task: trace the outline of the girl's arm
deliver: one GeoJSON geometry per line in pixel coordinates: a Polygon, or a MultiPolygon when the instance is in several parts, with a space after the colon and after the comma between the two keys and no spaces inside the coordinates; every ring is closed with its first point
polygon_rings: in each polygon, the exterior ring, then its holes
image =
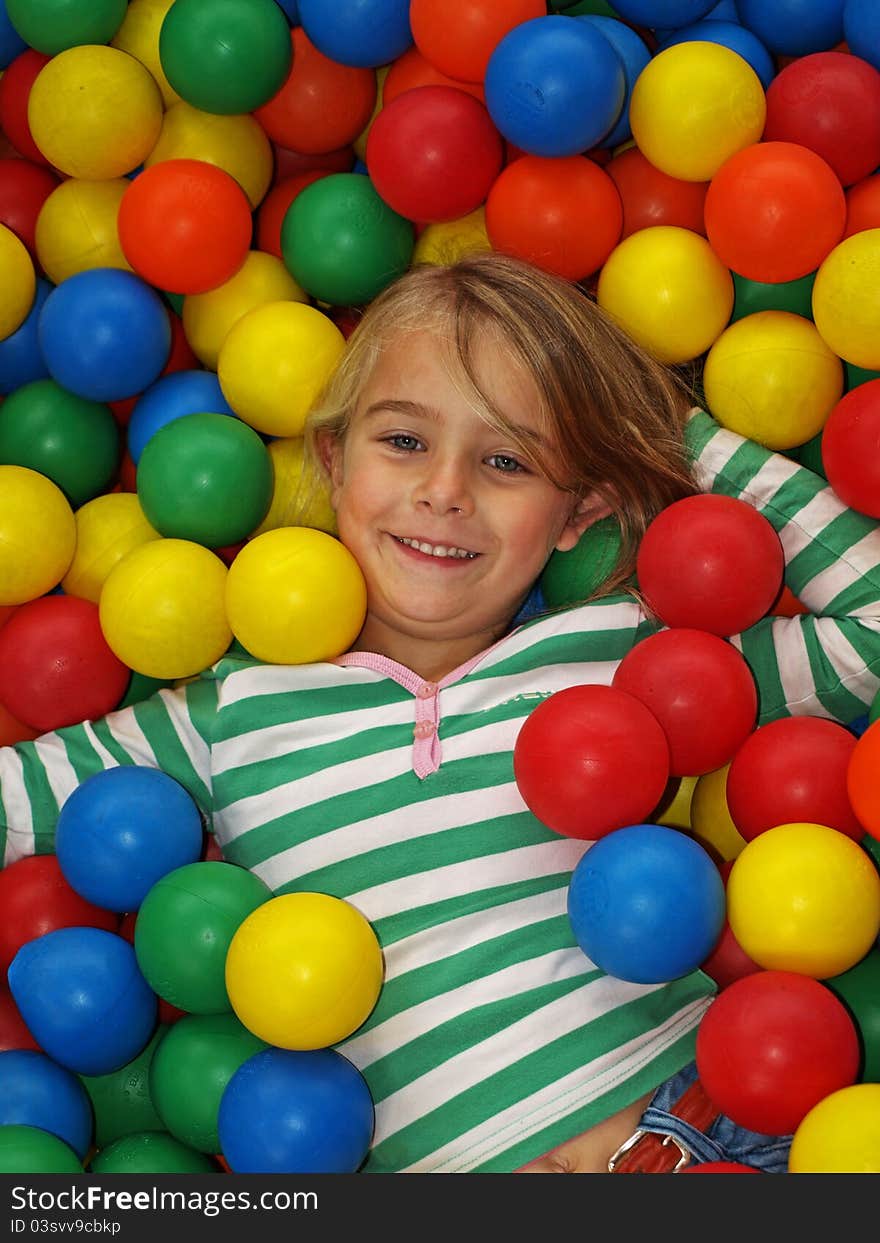
{"type": "Polygon", "coordinates": [[[766,517],[778,533],[785,553],[785,583],[811,613],[791,618],[769,616],[730,640],[743,654],[755,676],[759,698],[759,724],[787,715],[817,715],[848,723],[865,713],[880,688],[880,524],[847,508],[824,479],[784,457],[719,426],[711,416],[701,410],[690,417],[685,433],[698,483],[702,491],[720,493],[746,501],[766,517]]]}
{"type": "Polygon", "coordinates": [[[218,683],[212,671],[174,690],[163,690],[141,703],[113,712],[101,719],[59,729],[30,742],[0,748],[0,866],[7,866],[26,855],[50,853],[53,849],[55,828],[60,807],[78,785],[99,771],[123,764],[141,765],[161,769],[184,786],[209,818],[211,810],[210,741],[212,724],[217,705],[218,683]]]}

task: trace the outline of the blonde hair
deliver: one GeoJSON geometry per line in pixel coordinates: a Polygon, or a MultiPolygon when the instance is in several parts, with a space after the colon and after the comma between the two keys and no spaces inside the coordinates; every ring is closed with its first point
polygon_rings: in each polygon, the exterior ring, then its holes
{"type": "Polygon", "coordinates": [[[454,365],[453,374],[476,412],[504,435],[555,485],[581,499],[594,492],[609,504],[621,527],[621,549],[612,573],[594,595],[618,591],[633,574],[638,545],[648,524],[664,507],[696,490],[687,462],[681,431],[690,401],[683,381],[644,351],[578,286],[517,259],[494,252],[472,254],[448,266],[416,265],[372,300],[348,341],[346,351],[310,412],[305,431],[308,470],[323,472],[319,443],[323,437],[343,439],[357,408],[359,398],[387,342],[409,333],[441,327],[454,365]],[[542,434],[550,441],[551,451],[537,456],[533,444],[523,444],[507,418],[489,401],[477,378],[477,352],[489,334],[533,380],[538,395],[542,434]]]}

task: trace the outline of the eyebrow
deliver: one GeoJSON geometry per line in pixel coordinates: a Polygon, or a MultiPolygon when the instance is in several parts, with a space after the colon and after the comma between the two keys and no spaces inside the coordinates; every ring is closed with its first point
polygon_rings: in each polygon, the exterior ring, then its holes
{"type": "MultiPolygon", "coordinates": [[[[380,413],[398,413],[404,415],[425,418],[435,423],[442,423],[442,414],[434,407],[408,400],[398,399],[381,399],[370,404],[363,413],[363,418],[368,418],[380,413]]],[[[524,441],[544,450],[549,448],[546,438],[539,432],[534,429],[509,421],[512,428],[524,441]]]]}

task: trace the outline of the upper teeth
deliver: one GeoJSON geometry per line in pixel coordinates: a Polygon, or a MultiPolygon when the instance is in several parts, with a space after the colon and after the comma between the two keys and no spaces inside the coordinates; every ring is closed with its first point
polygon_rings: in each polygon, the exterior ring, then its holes
{"type": "Polygon", "coordinates": [[[425,554],[437,557],[448,557],[474,559],[477,554],[458,547],[436,546],[404,537],[395,537],[399,542],[412,547],[425,554]]]}

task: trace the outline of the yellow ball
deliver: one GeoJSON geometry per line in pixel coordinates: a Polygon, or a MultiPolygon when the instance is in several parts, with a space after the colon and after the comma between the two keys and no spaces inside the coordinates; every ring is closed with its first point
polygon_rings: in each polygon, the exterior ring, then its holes
{"type": "Polygon", "coordinates": [[[228,332],[220,349],[217,372],[223,394],[234,411],[247,423],[261,433],[285,437],[302,435],[309,409],[344,352],[345,337],[328,316],[310,305],[288,301],[274,301],[259,306],[242,316],[228,332]]]}
{"type": "Polygon", "coordinates": [[[17,331],[26,318],[33,304],[36,287],[36,279],[32,260],[26,246],[13,231],[0,223],[0,339],[4,339],[17,331]]]}
{"type": "Polygon", "coordinates": [[[52,191],[43,204],[37,218],[35,234],[37,257],[50,280],[56,284],[81,271],[101,267],[132,270],[121,248],[117,226],[119,207],[123,195],[131,183],[125,177],[96,181],[69,178],[52,191]]]}
{"type": "Polygon", "coordinates": [[[233,936],[226,956],[225,981],[230,1003],[239,1020],[257,1037],[278,1048],[304,1050],[325,1048],[345,1039],[366,1021],[378,998],[384,971],[380,945],[367,919],[350,903],[322,893],[304,892],[279,896],[267,901],[246,917],[233,936]]]}
{"type": "Polygon", "coordinates": [[[159,53],[159,38],[162,24],[174,0],[130,0],[122,23],[111,41],[111,45],[131,55],[141,62],[154,78],[161,92],[165,106],[169,107],[180,100],[180,96],[171,86],[162,68],[159,53]]]}
{"type": "Polygon", "coordinates": [[[75,555],[61,585],[66,593],[98,603],[103,585],[110,572],[127,553],[145,543],[162,537],[148,522],[135,493],[119,492],[97,496],[80,507],[75,513],[77,539],[75,555]]]}
{"type": "Polygon", "coordinates": [[[630,102],[630,124],[635,143],[651,164],[673,177],[689,181],[709,181],[731,155],[761,139],[766,119],[766,98],[760,79],[745,59],[722,45],[707,42],[692,41],[672,46],[654,56],[636,79],[630,102]]]}
{"type": "Polygon", "coordinates": [[[123,663],[145,676],[169,680],[189,677],[214,664],[233,640],[223,604],[227,570],[220,558],[201,545],[179,539],[161,539],[143,543],[128,552],[107,575],[99,600],[100,625],[108,644],[123,663]]]}
{"type": "Polygon", "coordinates": [[[867,954],[880,931],[880,878],[870,856],[853,840],[837,830],[821,825],[801,822],[772,827],[748,842],[733,864],[727,886],[728,918],[733,934],[747,955],[765,969],[795,972],[823,980],[848,970],[867,954]]]}
{"type": "Polygon", "coordinates": [[[468,254],[492,249],[485,225],[485,208],[481,206],[463,217],[449,221],[427,224],[416,242],[412,258],[412,264],[425,263],[442,266],[451,264],[468,254]]]}
{"type": "Polygon", "coordinates": [[[361,161],[366,161],[366,145],[373,122],[383,106],[383,95],[385,80],[390,69],[390,65],[379,66],[375,71],[377,88],[373,111],[369,120],[352,145],[356,154],[361,161]]]}
{"type": "Polygon", "coordinates": [[[250,114],[221,115],[201,111],[183,100],[169,107],[163,118],[158,139],[144,162],[146,167],[171,159],[194,159],[213,164],[230,174],[239,184],[245,193],[253,210],[259,205],[269,188],[273,171],[273,155],[270,141],[257,120],[250,114]]]}
{"type": "Polygon", "coordinates": [[[739,832],[730,814],[726,797],[726,783],[730,764],[723,767],[700,776],[697,780],[691,802],[691,826],[694,837],[705,848],[723,861],[733,860],[739,855],[747,843],[739,832]]]}
{"type": "Polygon", "coordinates": [[[46,594],[60,582],[73,559],[76,543],[76,526],[73,512],[62,491],[45,476],[28,468],[12,465],[0,465],[0,606],[21,604],[46,594]]]}
{"type": "Polygon", "coordinates": [[[242,548],[230,566],[226,589],[226,606],[229,623],[236,638],[254,656],[268,663],[297,664],[331,660],[348,650],[362,627],[366,611],[366,588],[361,570],[351,553],[336,538],[308,527],[284,527],[257,535],[242,548]]]}
{"type": "Polygon", "coordinates": [[[328,482],[314,472],[304,473],[304,440],[300,437],[274,439],[267,447],[273,468],[274,479],[272,500],[268,512],[259,527],[253,532],[253,536],[285,526],[312,527],[332,535],[337,533],[336,517],[330,501],[330,487],[328,482]]]}
{"type": "Polygon", "coordinates": [[[726,327],[733,309],[734,287],[730,272],[715,255],[706,239],[687,229],[673,226],[657,226],[637,231],[617,245],[604,264],[599,277],[597,296],[599,304],[640,344],[662,363],[677,364],[692,360],[708,349],[726,327]]]}
{"type": "Polygon", "coordinates": [[[689,832],[691,824],[691,804],[697,778],[692,775],[672,779],[658,809],[653,812],[653,822],[689,832]]]}
{"type": "Polygon", "coordinates": [[[730,325],[711,347],[704,366],[703,385],[709,411],[722,425],[769,448],[784,449],[805,443],[820,431],[843,391],[844,373],[839,357],[832,352],[810,321],[789,311],[768,310],[751,314],[730,325]]]}
{"type": "Polygon", "coordinates": [[[804,1117],[794,1132],[789,1154],[788,1173],[823,1173],[880,1173],[880,1083],[861,1083],[837,1090],[820,1100],[804,1117]]]}
{"type": "Polygon", "coordinates": [[[48,161],[72,177],[98,180],[119,177],[141,165],[154,147],[162,126],[163,101],[159,89],[149,71],[135,58],[115,48],[103,45],[80,45],[57,53],[39,72],[29,93],[28,120],[34,140],[48,161]]]}
{"type": "Polygon", "coordinates": [[[190,295],[184,298],[182,316],[185,335],[192,349],[206,368],[216,371],[220,349],[230,329],[245,313],[269,302],[280,301],[308,302],[308,297],[278,257],[261,251],[250,251],[240,268],[228,281],[205,293],[190,295]]]}
{"type": "Polygon", "coordinates": [[[828,255],[818,269],[812,291],[812,312],[816,327],[829,348],[852,365],[870,370],[880,370],[880,229],[869,229],[854,234],[837,245],[828,255]]]}

